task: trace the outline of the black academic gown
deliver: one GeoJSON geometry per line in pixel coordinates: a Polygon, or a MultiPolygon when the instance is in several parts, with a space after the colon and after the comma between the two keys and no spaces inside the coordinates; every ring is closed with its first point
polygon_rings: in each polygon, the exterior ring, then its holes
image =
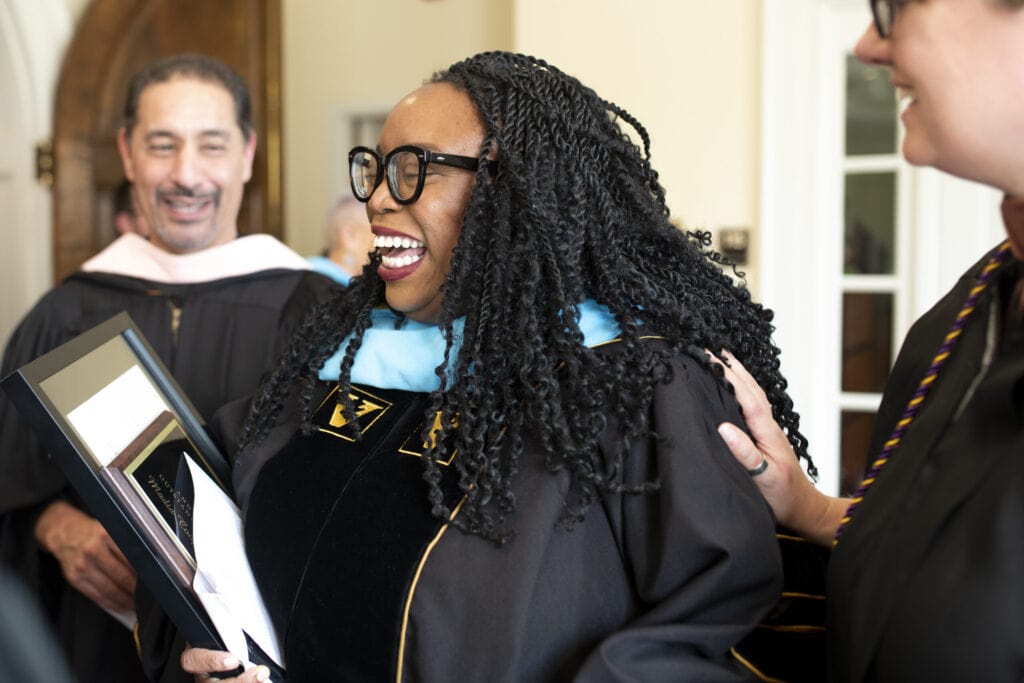
{"type": "MultiPolygon", "coordinates": [[[[832,680],[841,683],[867,681],[975,681],[1017,683],[1024,679],[1024,330],[999,320],[1003,298],[1022,270],[1015,261],[1004,268],[999,282],[989,286],[926,402],[846,530],[831,558],[828,591],[828,631],[832,680]],[[994,356],[986,371],[985,355],[994,356]]],[[[872,453],[877,454],[893,429],[980,272],[980,262],[960,280],[953,290],[913,326],[898,357],[880,409],[872,453]]]]}
{"type": "MultiPolygon", "coordinates": [[[[649,418],[661,440],[635,444],[620,475],[629,483],[660,479],[661,489],[645,495],[606,495],[571,529],[562,525],[568,476],[546,470],[542,451],[528,434],[516,481],[515,539],[502,547],[448,527],[431,516],[419,458],[426,403],[422,395],[363,387],[353,388],[365,439],[353,445],[329,395],[314,419],[318,429],[308,437],[295,434],[296,423],[285,419],[259,448],[235,464],[234,482],[244,508],[247,549],[253,570],[283,642],[289,683],[312,681],[732,681],[752,679],[729,650],[756,625],[777,598],[781,585],[781,566],[770,513],[747,474],[729,454],[715,429],[719,421],[741,421],[737,406],[724,386],[690,358],[672,361],[673,381],[657,386],[649,418]]],[[[461,494],[447,469],[441,483],[449,506],[457,506],[461,494]]],[[[609,450],[618,439],[619,427],[612,418],[603,439],[609,450]]],[[[621,346],[610,343],[602,352],[615,354],[621,346]]]]}
{"type": "MultiPolygon", "coordinates": [[[[4,375],[123,310],[127,311],[202,415],[209,417],[218,406],[255,391],[261,376],[309,306],[338,287],[320,274],[302,270],[277,269],[195,284],[167,284],[103,273],[77,273],[44,296],[17,328],[9,341],[3,360],[4,375]]],[[[144,680],[131,632],[65,583],[56,559],[39,549],[32,534],[39,513],[60,496],[77,503],[62,475],[4,395],[0,397],[0,555],[38,592],[55,625],[79,683],[144,680]]]]}

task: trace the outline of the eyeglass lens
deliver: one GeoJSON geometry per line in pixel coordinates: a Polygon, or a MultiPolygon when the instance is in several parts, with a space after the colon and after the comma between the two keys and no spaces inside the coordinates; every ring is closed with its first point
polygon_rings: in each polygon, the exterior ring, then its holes
{"type": "Polygon", "coordinates": [[[894,12],[893,2],[886,0],[871,0],[871,6],[876,25],[880,36],[884,38],[889,37],[892,27],[894,12]]]}
{"type": "Polygon", "coordinates": [[[381,159],[378,155],[367,150],[361,150],[353,153],[350,170],[354,192],[360,199],[368,200],[386,175],[389,188],[393,198],[401,202],[410,201],[416,196],[422,172],[421,168],[422,160],[414,151],[404,150],[393,153],[386,160],[386,174],[380,168],[381,159]]]}
{"type": "Polygon", "coordinates": [[[403,201],[409,200],[417,193],[417,186],[421,177],[421,159],[417,154],[411,151],[399,151],[389,158],[387,164],[387,175],[389,188],[396,200],[403,201]]]}
{"type": "Polygon", "coordinates": [[[359,199],[369,199],[379,182],[381,174],[378,160],[374,155],[364,151],[358,151],[352,155],[350,171],[353,189],[359,199]]]}

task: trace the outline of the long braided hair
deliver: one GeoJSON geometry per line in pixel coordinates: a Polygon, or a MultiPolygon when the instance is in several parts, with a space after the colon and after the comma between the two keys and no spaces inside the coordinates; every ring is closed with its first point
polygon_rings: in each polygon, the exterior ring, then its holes
{"type": "MultiPolygon", "coordinates": [[[[667,381],[667,355],[686,353],[706,364],[703,349],[729,348],[765,389],[776,417],[814,474],[772,342],[772,313],[757,304],[721,270],[721,259],[707,248],[706,234],[685,234],[670,224],[664,191],[649,161],[649,135],[634,116],[540,59],[504,52],[488,52],[466,59],[433,76],[431,83],[450,83],[472,99],[486,128],[480,158],[497,148],[499,169],[493,177],[481,165],[443,289],[441,325],[449,340],[443,363],[436,370],[442,386],[431,394],[428,416],[440,411],[441,432],[422,459],[432,513],[442,519],[451,516],[439,486],[442,462],[453,450],[464,502],[453,523],[462,530],[501,542],[510,536],[516,502],[512,487],[528,435],[539,446],[549,470],[569,472],[572,487],[566,499],[567,523],[580,518],[599,495],[612,492],[643,493],[658,483],[625,484],[620,477],[631,440],[656,437],[646,419],[657,381],[667,381]],[[588,297],[609,308],[621,328],[621,354],[584,348],[578,322],[579,305],[588,297]],[[615,417],[625,432],[611,458],[600,454],[598,440],[609,419],[615,417]],[[654,333],[669,339],[669,350],[657,352],[640,338],[654,333]],[[452,351],[453,322],[465,316],[460,350],[452,351]],[[634,129],[642,143],[642,150],[619,127],[624,122],[634,129]]],[[[349,288],[311,313],[257,395],[242,434],[243,449],[259,442],[273,424],[290,392],[297,392],[308,432],[319,368],[347,336],[353,335],[341,364],[340,383],[345,387],[373,307],[386,304],[376,256],[349,288]]],[[[347,392],[338,392],[350,423],[356,423],[347,392]]]]}

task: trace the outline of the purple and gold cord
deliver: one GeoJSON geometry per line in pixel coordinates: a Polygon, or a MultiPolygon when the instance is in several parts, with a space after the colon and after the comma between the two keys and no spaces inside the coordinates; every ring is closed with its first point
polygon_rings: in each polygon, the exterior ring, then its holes
{"type": "Polygon", "coordinates": [[[939,372],[946,362],[959,338],[968,319],[975,309],[978,299],[990,282],[994,273],[1006,260],[1009,254],[1010,245],[1008,241],[1004,241],[997,248],[984,267],[979,278],[962,307],[936,355],[888,440],[862,481],[837,529],[833,544],[833,548],[837,545],[840,537],[871,486],[900,443],[904,434],[920,409],[928,393],[935,382],[939,372]]]}

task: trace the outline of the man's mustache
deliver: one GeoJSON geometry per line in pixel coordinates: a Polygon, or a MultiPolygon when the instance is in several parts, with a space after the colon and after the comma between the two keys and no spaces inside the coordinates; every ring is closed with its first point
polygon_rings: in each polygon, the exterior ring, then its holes
{"type": "Polygon", "coordinates": [[[195,189],[183,187],[177,187],[172,190],[157,190],[157,199],[171,199],[175,198],[196,199],[212,199],[219,202],[220,190],[204,191],[200,191],[195,189]]]}

